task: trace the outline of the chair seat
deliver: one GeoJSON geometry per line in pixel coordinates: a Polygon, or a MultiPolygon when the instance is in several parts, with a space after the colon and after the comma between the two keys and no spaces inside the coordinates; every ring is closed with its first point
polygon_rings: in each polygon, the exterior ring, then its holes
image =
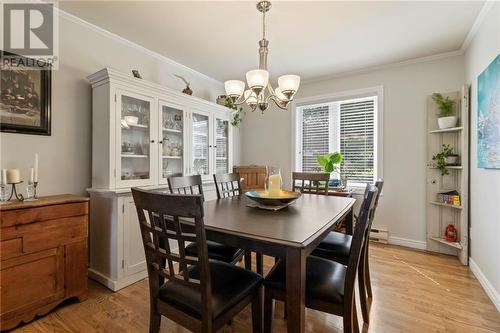
{"type": "MultiPolygon", "coordinates": [[[[306,299],[313,299],[335,304],[342,304],[344,297],[344,285],[347,269],[345,265],[329,260],[312,256],[308,256],[306,266],[306,299]]],[[[282,291],[286,291],[286,269],[284,261],[280,260],[264,280],[264,284],[266,288],[270,288],[282,291]]]]}
{"type": "Polygon", "coordinates": [[[351,246],[352,236],[344,233],[336,232],[330,232],[328,235],[318,246],[310,255],[322,257],[327,259],[337,261],[345,265],[346,265],[349,257],[351,246]]]}
{"type": "MultiPolygon", "coordinates": [[[[210,259],[217,260],[225,262],[230,263],[234,262],[237,258],[243,254],[243,250],[238,248],[233,247],[224,245],[216,242],[211,241],[207,241],[208,256],[210,259]]],[[[191,243],[185,247],[185,251],[187,255],[192,256],[198,257],[197,244],[195,243],[191,243]]]]}
{"type": "MultiPolygon", "coordinates": [[[[236,305],[244,298],[254,293],[257,288],[261,285],[262,277],[257,274],[234,265],[218,261],[211,260],[209,264],[211,282],[212,298],[211,296],[213,315],[214,319],[223,314],[236,305]]],[[[160,289],[159,294],[159,298],[170,305],[184,312],[201,319],[202,310],[201,295],[199,289],[195,287],[182,284],[172,281],[167,281],[160,289]]],[[[192,266],[188,267],[190,279],[200,279],[200,272],[198,266],[192,266]]]]}

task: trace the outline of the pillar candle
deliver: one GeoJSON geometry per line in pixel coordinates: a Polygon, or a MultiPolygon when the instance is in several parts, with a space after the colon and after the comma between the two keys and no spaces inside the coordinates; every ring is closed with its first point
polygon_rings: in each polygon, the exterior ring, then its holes
{"type": "Polygon", "coordinates": [[[279,174],[275,174],[277,175],[273,175],[269,176],[269,195],[272,197],[276,197],[280,195],[281,187],[281,178],[279,174]]]}
{"type": "Polygon", "coordinates": [[[39,157],[38,153],[35,154],[34,169],[34,182],[38,182],[38,167],[39,157]]]}
{"type": "Polygon", "coordinates": [[[20,182],[20,173],[19,169],[8,169],[6,172],[7,182],[10,183],[16,183],[20,182]]]}

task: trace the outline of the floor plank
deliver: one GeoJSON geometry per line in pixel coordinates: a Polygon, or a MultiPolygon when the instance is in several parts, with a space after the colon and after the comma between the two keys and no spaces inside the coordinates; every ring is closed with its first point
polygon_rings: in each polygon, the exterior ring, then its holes
{"type": "MultiPolygon", "coordinates": [[[[485,333],[500,332],[500,315],[468,268],[461,265],[454,257],[439,255],[392,246],[372,244],[370,258],[374,298],[371,308],[371,324],[362,329],[366,332],[468,332],[478,332],[485,333]]],[[[38,333],[59,332],[147,332],[149,316],[149,297],[147,280],[143,280],[116,293],[110,291],[96,282],[89,280],[89,299],[83,303],[71,302],[59,307],[49,314],[33,322],[18,328],[14,332],[38,333]]],[[[306,331],[315,333],[342,332],[342,321],[339,317],[307,309],[306,316],[306,331]]],[[[246,308],[233,320],[233,324],[224,330],[229,333],[238,333],[251,332],[250,308],[246,308]]],[[[278,303],[274,323],[274,332],[282,333],[286,331],[286,323],[283,319],[283,305],[278,303]]],[[[161,332],[183,333],[189,332],[163,317],[161,332]]],[[[265,271],[269,270],[275,259],[265,257],[265,271]]],[[[363,318],[358,308],[359,318],[363,318]]]]}

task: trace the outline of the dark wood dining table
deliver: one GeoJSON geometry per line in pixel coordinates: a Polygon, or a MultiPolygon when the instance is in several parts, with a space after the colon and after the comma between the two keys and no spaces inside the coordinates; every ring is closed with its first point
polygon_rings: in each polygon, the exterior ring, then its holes
{"type": "Polygon", "coordinates": [[[205,215],[204,219],[207,238],[214,241],[286,260],[287,330],[289,332],[305,332],[305,292],[306,258],[337,224],[345,219],[348,233],[352,232],[353,208],[355,199],[351,198],[304,194],[291,205],[281,210],[271,211],[246,206],[251,201],[243,195],[217,200],[204,202],[205,215]]]}

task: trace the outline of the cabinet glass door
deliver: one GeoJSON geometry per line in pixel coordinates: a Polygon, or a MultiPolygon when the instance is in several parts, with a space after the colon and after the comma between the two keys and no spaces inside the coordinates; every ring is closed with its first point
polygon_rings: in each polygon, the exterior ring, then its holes
{"type": "Polygon", "coordinates": [[[161,105],[162,132],[163,138],[162,136],[161,154],[162,158],[161,165],[161,178],[166,180],[169,176],[182,176],[184,169],[184,127],[184,113],[182,109],[166,105],[161,105]]]}
{"type": "Polygon", "coordinates": [[[145,184],[150,183],[152,176],[152,162],[150,144],[152,142],[151,119],[151,111],[153,100],[134,94],[122,93],[120,96],[120,102],[118,105],[120,113],[119,123],[121,127],[119,133],[119,141],[121,146],[117,174],[122,183],[134,184],[135,183],[145,184]]]}
{"type": "Polygon", "coordinates": [[[216,164],[215,171],[217,174],[222,173],[228,173],[229,165],[229,146],[228,148],[229,142],[229,124],[228,120],[216,118],[215,131],[216,129],[216,142],[215,146],[216,150],[216,158],[215,156],[216,164]]]}
{"type": "Polygon", "coordinates": [[[192,115],[192,160],[191,173],[195,175],[210,175],[210,142],[209,137],[210,117],[207,115],[194,112],[192,115]]]}

